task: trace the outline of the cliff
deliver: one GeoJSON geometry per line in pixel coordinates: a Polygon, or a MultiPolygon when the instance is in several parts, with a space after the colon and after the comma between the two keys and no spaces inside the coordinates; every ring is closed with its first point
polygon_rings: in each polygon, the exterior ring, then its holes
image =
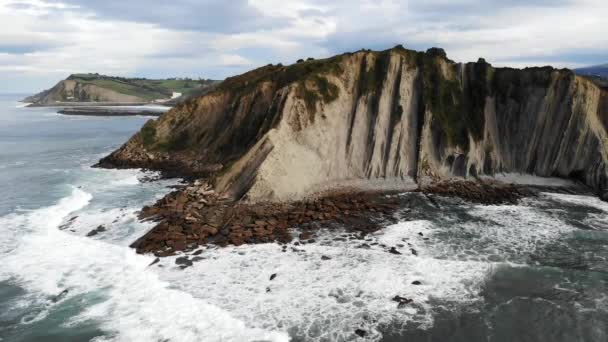
{"type": "Polygon", "coordinates": [[[137,103],[162,102],[171,100],[175,94],[185,95],[198,92],[218,82],[211,80],[170,79],[164,80],[153,80],[137,78],[126,78],[107,76],[96,74],[75,74],[60,82],[50,89],[29,97],[22,101],[42,106],[61,103],[96,102],[119,103],[137,103]]]}
{"type": "Polygon", "coordinates": [[[294,200],[321,191],[354,183],[400,185],[412,180],[423,183],[454,177],[475,178],[502,172],[516,172],[576,179],[608,197],[608,91],[568,70],[557,70],[549,67],[524,69],[494,68],[481,59],[475,63],[456,63],[448,59],[442,49],[431,49],[425,52],[407,50],[399,46],[390,50],[349,53],[323,60],[311,60],[288,66],[269,65],[226,80],[210,92],[176,107],[155,121],[151,120],[121,148],[99,162],[102,167],[140,167],[170,171],[183,176],[211,176],[216,191],[232,199],[267,200],[294,200]]]}

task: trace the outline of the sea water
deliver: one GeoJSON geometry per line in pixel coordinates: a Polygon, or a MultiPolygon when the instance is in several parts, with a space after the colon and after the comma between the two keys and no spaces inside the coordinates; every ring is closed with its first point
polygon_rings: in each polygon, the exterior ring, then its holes
{"type": "Polygon", "coordinates": [[[0,332],[0,341],[415,341],[608,341],[608,204],[592,197],[546,193],[536,198],[525,199],[519,205],[485,206],[468,204],[458,200],[437,198],[438,207],[419,194],[401,194],[408,202],[383,229],[361,240],[349,234],[347,227],[320,230],[313,244],[290,245],[285,251],[276,243],[222,248],[202,247],[192,268],[180,269],[173,256],[154,263],[154,256],[137,254],[127,246],[153,226],[137,221],[137,210],[165,195],[178,180],[147,181],[156,175],[136,170],[107,170],[90,168],[100,158],[121,145],[150,118],[137,117],[78,117],[57,115],[54,109],[21,108],[17,96],[0,96],[0,332]],[[391,299],[398,295],[413,301],[401,306],[391,299]],[[387,253],[392,246],[402,254],[387,253]],[[90,233],[102,225],[104,231],[90,233]]]}

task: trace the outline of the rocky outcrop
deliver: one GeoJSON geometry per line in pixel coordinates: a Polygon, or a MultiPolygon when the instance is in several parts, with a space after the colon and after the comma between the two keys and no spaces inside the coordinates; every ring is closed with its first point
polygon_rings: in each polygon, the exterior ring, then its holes
{"type": "Polygon", "coordinates": [[[24,99],[23,102],[32,103],[38,105],[52,105],[56,103],[73,102],[101,102],[124,103],[143,103],[148,102],[146,99],[139,97],[121,93],[116,91],[98,86],[98,85],[83,83],[77,80],[67,79],[60,82],[52,88],[41,93],[24,99]]]}
{"type": "Polygon", "coordinates": [[[178,174],[211,176],[215,190],[233,200],[239,199],[280,201],[301,199],[313,194],[349,185],[398,187],[412,184],[412,180],[422,184],[454,177],[473,178],[503,172],[517,172],[577,179],[601,194],[608,192],[608,124],[607,91],[568,70],[557,70],[549,67],[524,69],[494,68],[482,59],[475,63],[460,64],[449,60],[441,48],[419,53],[398,47],[385,51],[362,51],[340,55],[326,60],[312,60],[288,66],[270,65],[227,80],[209,93],[178,106],[154,121],[150,121],[122,147],[100,162],[101,167],[140,167],[173,171],[178,174]]]}

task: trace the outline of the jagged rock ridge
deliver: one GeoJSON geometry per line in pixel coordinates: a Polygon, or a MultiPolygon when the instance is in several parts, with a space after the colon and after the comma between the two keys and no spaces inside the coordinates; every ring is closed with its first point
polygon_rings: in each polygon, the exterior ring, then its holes
{"type": "Polygon", "coordinates": [[[607,164],[608,158],[608,92],[568,70],[557,70],[549,67],[524,69],[494,68],[482,59],[475,63],[460,64],[449,60],[441,49],[416,52],[398,47],[384,51],[362,51],[340,55],[326,60],[311,60],[288,66],[266,66],[227,80],[210,93],[182,104],[155,121],[150,121],[122,147],[100,162],[101,167],[141,167],[174,171],[182,175],[214,175],[215,189],[235,199],[245,196],[252,200],[290,200],[358,180],[377,180],[398,185],[410,179],[423,182],[453,177],[475,177],[503,172],[520,172],[538,175],[574,178],[583,182],[602,195],[608,190],[607,164]]]}

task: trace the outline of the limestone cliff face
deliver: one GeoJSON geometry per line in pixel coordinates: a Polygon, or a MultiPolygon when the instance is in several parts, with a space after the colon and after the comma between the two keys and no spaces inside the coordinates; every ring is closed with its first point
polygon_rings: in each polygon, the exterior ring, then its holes
{"type": "Polygon", "coordinates": [[[482,60],[475,63],[461,64],[450,61],[440,49],[431,49],[425,53],[397,48],[381,52],[363,51],[338,56],[325,60],[303,62],[286,67],[270,65],[227,80],[212,92],[175,108],[157,120],[148,122],[130,141],[99,163],[103,166],[140,167],[177,170],[183,174],[214,174],[216,189],[234,198],[288,200],[356,181],[380,180],[399,186],[412,180],[423,182],[452,177],[475,177],[503,172],[521,172],[544,176],[572,177],[582,181],[600,193],[608,191],[608,93],[587,80],[574,75],[571,71],[548,68],[533,68],[521,70],[494,68],[482,60]]]}
{"type": "Polygon", "coordinates": [[[115,91],[92,84],[82,83],[77,80],[67,79],[60,82],[50,89],[25,99],[22,101],[42,105],[51,105],[58,102],[111,102],[134,103],[147,102],[147,100],[139,97],[120,93],[115,91]]]}

